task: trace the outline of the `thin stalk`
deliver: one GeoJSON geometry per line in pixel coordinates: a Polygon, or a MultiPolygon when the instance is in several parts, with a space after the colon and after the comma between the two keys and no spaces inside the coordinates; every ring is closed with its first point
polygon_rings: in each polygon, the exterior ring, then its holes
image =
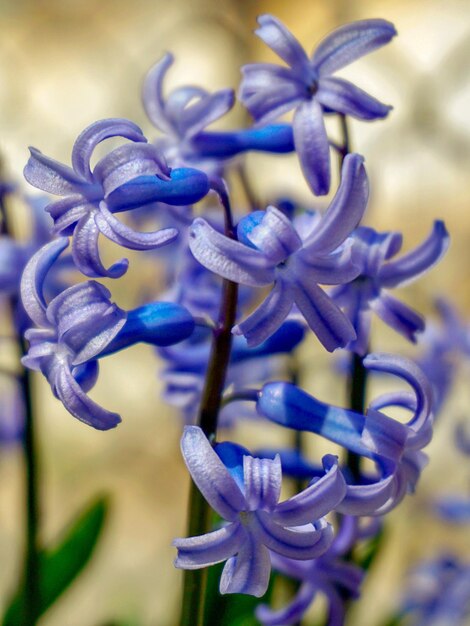
{"type": "MultiPolygon", "coordinates": [[[[33,626],[37,623],[39,610],[39,528],[38,467],[35,431],[35,422],[33,412],[31,374],[27,368],[22,367],[18,377],[25,410],[25,426],[22,445],[25,473],[25,510],[26,514],[23,577],[25,591],[21,626],[33,626]]],[[[9,221],[3,195],[0,193],[0,210],[2,218],[1,226],[2,234],[12,237],[13,235],[9,221]]],[[[21,357],[27,353],[27,345],[21,334],[20,330],[16,328],[16,339],[21,357]]],[[[19,305],[18,299],[15,295],[10,301],[10,305],[12,321],[15,327],[15,313],[19,305]]]]}
{"type": "MultiPolygon", "coordinates": [[[[223,280],[222,296],[218,323],[213,335],[212,344],[198,418],[198,423],[210,442],[215,442],[219,411],[221,407],[223,390],[230,358],[232,339],[231,328],[235,325],[238,285],[228,280],[223,280]]],[[[204,626],[205,593],[207,584],[207,568],[200,570],[185,570],[184,574],[182,607],[180,626],[204,626]]],[[[198,536],[209,532],[211,528],[211,509],[193,481],[190,488],[187,536],[198,536]]],[[[218,194],[225,212],[225,235],[234,238],[233,225],[228,195],[224,186],[214,180],[214,187],[218,194]]]]}

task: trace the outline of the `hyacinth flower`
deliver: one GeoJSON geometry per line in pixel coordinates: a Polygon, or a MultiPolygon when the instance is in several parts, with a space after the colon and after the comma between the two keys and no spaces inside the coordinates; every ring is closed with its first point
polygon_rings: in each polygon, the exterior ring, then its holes
{"type": "Polygon", "coordinates": [[[370,228],[361,226],[353,234],[354,261],[360,269],[358,276],[352,282],[336,287],[330,291],[330,296],[344,311],[354,327],[358,338],[349,344],[348,349],[362,355],[367,353],[370,331],[372,311],[388,325],[411,342],[417,342],[417,334],[423,331],[425,326],[423,317],[408,306],[390,295],[389,290],[412,282],[425,273],[439,261],[448,248],[449,237],[443,221],[436,221],[430,235],[422,244],[398,258],[393,258],[401,250],[402,236],[399,232],[379,233],[370,228]]]}
{"type": "Polygon", "coordinates": [[[209,186],[207,178],[202,172],[188,168],[171,170],[156,147],[148,143],[139,127],[125,119],[108,119],[99,121],[86,128],[78,137],[72,149],[72,168],[47,157],[34,148],[30,149],[31,155],[24,171],[25,179],[37,188],[52,194],[62,196],[61,200],[50,203],[46,209],[54,219],[54,233],[73,236],[72,255],[77,266],[81,272],[90,277],[104,276],[114,278],[122,276],[127,271],[128,263],[125,258],[105,269],[99,255],[98,240],[100,233],[117,244],[130,249],[141,250],[153,249],[172,242],[178,235],[176,228],[167,228],[148,233],[138,233],[116,219],[113,213],[128,210],[159,200],[172,204],[184,205],[197,201],[207,193],[209,186]],[[103,141],[113,137],[124,137],[129,143],[116,148],[100,159],[92,170],[90,162],[94,149],[103,141]]]}
{"type": "Polygon", "coordinates": [[[342,521],[339,531],[329,548],[322,556],[308,561],[301,561],[290,559],[274,553],[271,554],[272,565],[275,570],[301,583],[294,597],[285,607],[275,610],[263,604],[259,605],[256,610],[256,617],[265,626],[282,626],[300,623],[306,612],[319,594],[326,596],[328,611],[327,622],[329,626],[343,626],[345,617],[345,603],[340,591],[346,592],[348,598],[357,599],[360,594],[360,588],[364,575],[363,570],[352,562],[347,562],[342,558],[345,554],[354,544],[358,537],[357,519],[345,516],[342,521]]]}
{"type": "Polygon", "coordinates": [[[332,77],[333,73],[361,57],[388,43],[396,34],[394,26],[385,20],[375,19],[354,22],[336,29],[320,43],[310,58],[290,31],[276,18],[270,15],[258,16],[259,27],[255,32],[288,66],[263,63],[248,64],[242,68],[243,77],[239,92],[239,98],[259,124],[273,121],[288,111],[294,110],[293,125],[294,142],[305,178],[316,196],[328,193],[330,186],[330,167],[329,144],[323,117],[325,113],[337,113],[363,120],[383,119],[391,109],[346,80],[332,77]]]}
{"type": "Polygon", "coordinates": [[[406,591],[400,615],[411,617],[411,621],[406,621],[414,626],[467,626],[470,613],[470,564],[461,561],[452,555],[443,555],[431,561],[424,561],[412,571],[407,582],[406,591]]]}
{"type": "Polygon", "coordinates": [[[255,150],[281,153],[294,151],[292,129],[290,125],[284,124],[271,125],[264,128],[243,129],[229,132],[205,131],[205,128],[223,116],[234,106],[234,94],[232,89],[223,89],[211,94],[201,87],[187,85],[173,90],[165,97],[163,91],[163,86],[166,75],[174,60],[173,54],[167,53],[150,70],[144,82],[142,96],[144,108],[150,120],[166,137],[157,139],[156,144],[163,152],[170,165],[192,164],[200,168],[213,170],[218,168],[218,160],[229,158],[246,151],[255,150]]]}
{"type": "Polygon", "coordinates": [[[275,207],[268,207],[266,211],[256,211],[241,220],[237,228],[239,241],[235,241],[219,233],[202,218],[196,218],[190,229],[190,249],[197,260],[208,269],[231,281],[254,287],[262,287],[274,283],[273,289],[265,300],[252,314],[233,329],[234,334],[243,334],[250,347],[257,346],[275,332],[286,318],[295,304],[324,347],[330,351],[343,346],[356,337],[351,323],[318,284],[341,284],[352,280],[359,272],[351,256],[351,247],[345,242],[360,220],[367,205],[368,183],[362,156],[353,153],[345,158],[342,169],[341,184],[329,207],[311,232],[299,234],[290,220],[275,207]]]}
{"type": "Polygon", "coordinates": [[[345,484],[337,465],[337,458],[330,455],[324,457],[325,473],[322,478],[292,498],[279,503],[282,475],[279,457],[273,460],[254,458],[243,447],[230,443],[218,444],[214,450],[200,428],[187,425],[182,436],[181,448],[185,462],[196,485],[212,507],[227,523],[217,530],[198,537],[175,539],[174,544],[178,551],[175,566],[184,569],[197,569],[226,561],[220,581],[220,593],[242,593],[261,597],[267,590],[271,568],[270,551],[295,559],[304,560],[318,557],[326,551],[333,538],[332,527],[321,518],[334,509],[344,496],[345,484]]]}
{"type": "Polygon", "coordinates": [[[96,382],[98,374],[97,359],[139,342],[144,342],[156,345],[168,345],[185,339],[194,331],[194,320],[186,309],[171,303],[150,303],[127,313],[109,301],[110,293],[104,286],[94,281],[88,281],[68,288],[46,305],[43,293],[43,285],[48,271],[68,244],[68,238],[60,238],[46,245],[32,257],[25,269],[21,284],[21,292],[24,308],[37,327],[30,329],[24,334],[29,343],[29,350],[21,361],[26,367],[41,371],[47,379],[54,394],[72,415],[96,429],[105,430],[115,427],[121,420],[120,416],[99,406],[86,395],[96,382]]]}
{"type": "Polygon", "coordinates": [[[318,434],[352,452],[375,462],[377,470],[375,475],[364,474],[356,484],[348,483],[346,496],[336,509],[340,512],[351,515],[382,515],[396,506],[408,492],[413,492],[427,459],[421,449],[429,443],[432,436],[432,389],[429,382],[416,365],[410,360],[397,356],[381,354],[370,354],[364,360],[364,366],[368,369],[398,376],[410,385],[413,391],[406,391],[383,394],[371,402],[365,414],[323,403],[291,383],[275,382],[264,385],[257,397],[257,409],[260,414],[270,420],[286,427],[318,434]],[[401,406],[412,413],[411,419],[404,425],[382,412],[390,406],[401,406]]]}

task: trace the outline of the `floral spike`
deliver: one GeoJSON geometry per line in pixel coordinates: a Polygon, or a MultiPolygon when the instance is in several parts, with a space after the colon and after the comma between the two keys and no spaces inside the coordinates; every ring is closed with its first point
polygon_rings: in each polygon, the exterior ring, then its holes
{"type": "Polygon", "coordinates": [[[364,120],[371,120],[385,117],[391,109],[346,80],[332,77],[332,73],[389,42],[396,34],[395,26],[384,20],[376,19],[353,22],[334,31],[322,41],[310,59],[295,38],[280,20],[270,15],[263,15],[258,18],[259,27],[255,32],[289,67],[263,63],[249,64],[242,68],[243,78],[238,96],[258,123],[266,123],[274,120],[290,110],[294,110],[293,128],[295,145],[306,180],[316,195],[328,194],[330,186],[330,169],[329,146],[323,115],[334,112],[364,120]]]}
{"type": "Polygon", "coordinates": [[[208,179],[203,173],[188,169],[171,172],[162,156],[155,146],[148,144],[139,127],[127,120],[110,119],[97,122],[85,129],[75,142],[72,152],[72,169],[31,148],[31,155],[24,171],[25,178],[34,186],[63,198],[50,204],[46,208],[54,220],[54,233],[66,235],[74,234],[72,252],[75,263],[84,274],[90,277],[104,276],[117,279],[127,271],[128,261],[123,259],[107,269],[101,262],[98,245],[98,238],[100,233],[122,246],[133,249],[142,250],[157,248],[174,241],[178,234],[176,228],[168,228],[151,233],[137,233],[114,218],[112,212],[131,209],[156,200],[185,204],[185,200],[199,199],[208,192],[208,179]],[[101,141],[118,136],[123,137],[131,141],[113,150],[99,161],[92,171],[90,163],[93,151],[101,141]],[[134,184],[136,180],[140,182],[138,186],[134,184]]]}
{"type": "Polygon", "coordinates": [[[42,372],[48,380],[55,396],[60,399],[71,414],[97,429],[104,430],[115,427],[121,420],[120,416],[104,409],[91,400],[86,394],[96,382],[98,371],[96,359],[142,341],[156,345],[166,345],[186,339],[194,330],[194,320],[187,310],[177,304],[153,303],[132,311],[128,314],[110,301],[110,292],[102,285],[94,281],[87,281],[64,290],[47,304],[43,294],[43,285],[48,272],[68,243],[67,238],[60,238],[46,245],[34,255],[25,268],[21,285],[22,300],[25,310],[39,328],[31,328],[24,334],[30,345],[22,361],[25,366],[42,372]]]}
{"type": "Polygon", "coordinates": [[[268,297],[250,316],[235,327],[233,333],[244,335],[250,347],[257,346],[276,331],[296,304],[309,325],[325,348],[330,351],[343,346],[354,338],[354,329],[339,309],[317,284],[341,284],[354,279],[358,270],[351,256],[351,248],[345,241],[362,218],[368,199],[368,183],[362,156],[355,154],[346,156],[343,164],[341,184],[329,207],[312,232],[302,238],[288,218],[275,207],[268,207],[266,211],[257,211],[242,219],[237,228],[239,241],[235,241],[219,233],[200,217],[195,220],[190,230],[190,249],[197,260],[208,269],[232,281],[251,286],[261,287],[274,282],[274,286],[268,297]]]}
{"type": "Polygon", "coordinates": [[[324,553],[332,541],[332,528],[321,517],[334,508],[344,497],[345,483],[338,469],[337,459],[331,455],[324,458],[325,475],[293,498],[278,504],[282,475],[279,457],[273,460],[254,458],[244,449],[234,444],[220,444],[215,452],[199,427],[187,426],[184,431],[181,444],[184,460],[197,486],[212,507],[228,524],[206,535],[173,541],[179,552],[174,565],[184,569],[198,569],[226,560],[220,583],[220,593],[243,593],[260,597],[266,592],[271,568],[269,550],[294,559],[311,559],[324,553]]]}

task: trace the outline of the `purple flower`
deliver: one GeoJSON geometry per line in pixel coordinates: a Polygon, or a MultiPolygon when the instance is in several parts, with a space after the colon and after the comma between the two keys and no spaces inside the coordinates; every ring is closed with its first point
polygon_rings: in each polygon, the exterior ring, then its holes
{"type": "Polygon", "coordinates": [[[134,208],[159,199],[170,203],[183,204],[198,199],[207,193],[208,181],[204,174],[189,170],[170,170],[156,147],[148,143],[139,127],[127,120],[109,119],[97,122],[85,129],[77,139],[72,150],[72,168],[57,162],[31,147],[31,156],[24,170],[25,178],[33,185],[49,193],[62,196],[61,200],[51,203],[47,208],[54,221],[54,232],[65,235],[74,234],[72,252],[75,263],[84,274],[91,277],[104,276],[115,278],[123,275],[127,269],[128,263],[124,258],[106,270],[101,261],[98,246],[98,238],[100,233],[117,244],[132,249],[141,250],[152,249],[169,243],[177,237],[178,231],[173,227],[149,233],[137,233],[116,219],[113,212],[134,208]],[[99,161],[92,171],[89,163],[96,145],[109,138],[123,136],[131,142],[113,150],[99,161]],[[194,183],[194,172],[202,179],[202,183],[186,189],[185,185],[194,183]]]}
{"type": "Polygon", "coordinates": [[[359,272],[351,258],[351,246],[344,242],[359,222],[366,207],[368,196],[368,184],[362,157],[354,154],[347,156],[343,164],[341,184],[330,206],[311,232],[299,234],[290,220],[275,207],[268,207],[266,211],[257,211],[242,219],[238,226],[238,242],[220,234],[203,219],[197,217],[190,230],[190,249],[200,263],[217,274],[235,282],[256,287],[261,287],[274,283],[274,287],[265,301],[246,319],[235,327],[233,333],[245,335],[249,346],[256,346],[269,337],[282,324],[295,303],[310,327],[327,350],[331,351],[344,345],[355,338],[354,329],[341,311],[317,284],[339,284],[352,280],[359,272]]]}
{"type": "Polygon", "coordinates": [[[219,444],[214,451],[199,427],[187,426],[184,431],[181,446],[184,459],[195,483],[215,511],[228,523],[219,529],[199,537],[174,540],[178,553],[175,566],[186,569],[197,569],[226,561],[220,583],[220,593],[243,593],[260,597],[267,591],[271,567],[269,550],[294,559],[311,559],[324,553],[332,539],[332,527],[321,519],[343,499],[345,486],[335,456],[324,456],[325,474],[321,479],[290,499],[279,503],[282,475],[279,457],[273,460],[253,458],[245,449],[230,443],[219,444]]]}
{"type": "Polygon", "coordinates": [[[166,137],[157,139],[155,143],[164,154],[170,165],[179,166],[186,164],[194,165],[215,174],[220,168],[219,161],[249,150],[257,150],[282,153],[294,151],[292,128],[286,124],[271,125],[264,128],[246,129],[226,132],[214,131],[206,132],[205,128],[224,115],[234,106],[234,94],[232,89],[222,89],[210,95],[204,88],[188,85],[175,89],[165,98],[163,92],[163,84],[166,74],[174,61],[174,56],[168,53],[149,71],[143,86],[143,105],[150,120],[166,137]]]}
{"type": "Polygon", "coordinates": [[[436,264],[447,250],[449,243],[449,237],[443,221],[436,221],[429,237],[418,247],[396,259],[392,258],[401,250],[402,238],[399,232],[379,233],[370,228],[360,226],[353,234],[354,260],[359,269],[359,275],[350,283],[336,287],[329,293],[338,306],[342,307],[355,329],[358,338],[347,347],[359,354],[366,354],[368,346],[372,311],[376,313],[385,323],[410,341],[416,342],[416,333],[424,331],[424,320],[418,313],[389,294],[388,290],[412,282],[436,264]]]}
{"type": "Polygon", "coordinates": [[[385,354],[370,354],[364,361],[364,365],[369,369],[395,375],[403,379],[411,386],[413,393],[403,391],[381,395],[372,402],[364,415],[342,408],[322,403],[293,384],[281,382],[267,383],[259,393],[257,408],[259,413],[270,420],[287,427],[316,433],[351,451],[374,461],[378,472],[372,475],[364,474],[358,484],[348,484],[344,500],[337,507],[338,512],[351,515],[381,515],[395,507],[408,492],[413,492],[427,458],[421,449],[428,444],[432,436],[432,389],[427,379],[413,362],[403,358],[385,354]],[[413,414],[411,418],[405,425],[387,416],[382,410],[391,406],[401,406],[413,414]]]}
{"type": "Polygon", "coordinates": [[[329,144],[323,119],[323,114],[334,112],[364,120],[371,120],[385,117],[391,109],[346,80],[330,76],[336,71],[389,42],[396,33],[394,26],[385,20],[377,19],[358,21],[338,28],[324,39],[309,58],[297,40],[278,19],[270,15],[263,15],[258,18],[259,28],[254,32],[286,63],[288,67],[265,63],[249,64],[242,68],[243,78],[239,93],[239,98],[259,123],[266,123],[293,109],[295,110],[293,122],[294,140],[304,175],[309,185],[317,195],[328,193],[330,185],[330,169],[329,144]]]}
{"type": "Polygon", "coordinates": [[[24,334],[30,345],[28,353],[21,359],[24,366],[42,372],[50,384],[54,394],[75,417],[97,429],[104,430],[115,427],[121,420],[120,416],[104,409],[91,400],[85,393],[95,385],[98,374],[98,364],[96,359],[141,341],[159,345],[165,345],[187,338],[194,330],[194,320],[186,310],[177,305],[165,303],[152,303],[126,313],[110,301],[110,292],[102,285],[92,280],[68,288],[46,305],[43,293],[43,285],[48,271],[68,244],[67,238],[60,238],[48,244],[34,255],[25,268],[21,284],[21,292],[24,308],[37,327],[29,330],[24,334]]]}
{"type": "Polygon", "coordinates": [[[326,596],[328,607],[328,626],[343,626],[345,615],[344,599],[341,595],[341,591],[346,591],[349,598],[358,598],[360,586],[363,580],[364,572],[354,563],[344,561],[342,557],[358,538],[357,527],[357,521],[353,518],[345,516],[334,541],[323,555],[315,559],[307,561],[298,561],[284,557],[274,553],[271,554],[272,564],[276,570],[300,582],[300,587],[293,600],[284,607],[276,610],[271,609],[265,605],[259,605],[256,611],[256,617],[265,626],[281,626],[298,623],[303,619],[304,615],[319,593],[326,596]]]}

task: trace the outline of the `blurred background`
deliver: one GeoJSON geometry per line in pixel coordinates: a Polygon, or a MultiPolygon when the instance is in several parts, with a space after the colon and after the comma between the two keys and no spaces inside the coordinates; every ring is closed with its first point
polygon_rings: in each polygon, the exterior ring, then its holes
{"type": "MultiPolygon", "coordinates": [[[[377,228],[403,230],[406,250],[427,237],[434,219],[444,219],[453,241],[443,262],[418,284],[398,294],[424,313],[432,313],[432,298],[439,293],[452,298],[464,317],[470,318],[470,6],[467,0],[265,0],[100,0],[1,0],[0,5],[0,155],[7,178],[21,181],[29,144],[62,162],[70,162],[70,148],[80,131],[97,118],[126,117],[139,124],[149,138],[156,136],[141,107],[140,92],[144,73],[169,49],[177,59],[168,77],[168,88],[191,81],[210,89],[238,86],[240,64],[275,58],[253,34],[257,14],[269,12],[282,19],[309,51],[329,31],[350,20],[383,17],[395,23],[399,36],[390,45],[347,68],[344,75],[395,109],[386,121],[368,124],[352,122],[353,149],[365,155],[373,191],[367,222],[377,228]]],[[[106,534],[86,572],[42,620],[43,626],[97,626],[120,616],[144,625],[172,626],[179,601],[180,573],[173,569],[171,539],[184,534],[188,479],[179,454],[180,421],[174,410],[163,405],[159,397],[158,365],[150,349],[135,347],[102,363],[100,379],[92,397],[124,418],[117,430],[99,434],[73,419],[52,396],[45,380],[35,378],[43,477],[42,523],[45,541],[54,537],[67,521],[95,492],[110,492],[113,504],[106,534]]],[[[423,556],[433,556],[445,549],[470,556],[469,529],[449,527],[429,517],[430,500],[444,491],[468,492],[469,467],[454,451],[453,430],[457,421],[468,418],[470,400],[469,371],[462,371],[460,383],[444,412],[429,450],[431,461],[417,492],[390,515],[388,540],[350,622],[366,626],[379,624],[399,601],[405,570],[423,556]]],[[[0,451],[0,603],[5,601],[16,580],[21,555],[22,507],[21,459],[16,449],[0,451]]],[[[248,172],[259,197],[290,193],[308,202],[312,200],[294,157],[248,157],[248,172]]],[[[329,358],[312,346],[303,356],[306,387],[323,399],[338,402],[338,394],[344,394],[344,380],[332,371],[329,358]]],[[[151,284],[151,292],[158,292],[158,275],[144,259],[143,266],[133,263],[126,278],[111,287],[120,306],[135,306],[135,295],[151,284]]],[[[250,446],[280,434],[253,424],[235,437],[250,446]]],[[[377,325],[377,348],[410,352],[410,347],[377,325]]],[[[234,127],[247,121],[239,104],[223,124],[234,127]]]]}

